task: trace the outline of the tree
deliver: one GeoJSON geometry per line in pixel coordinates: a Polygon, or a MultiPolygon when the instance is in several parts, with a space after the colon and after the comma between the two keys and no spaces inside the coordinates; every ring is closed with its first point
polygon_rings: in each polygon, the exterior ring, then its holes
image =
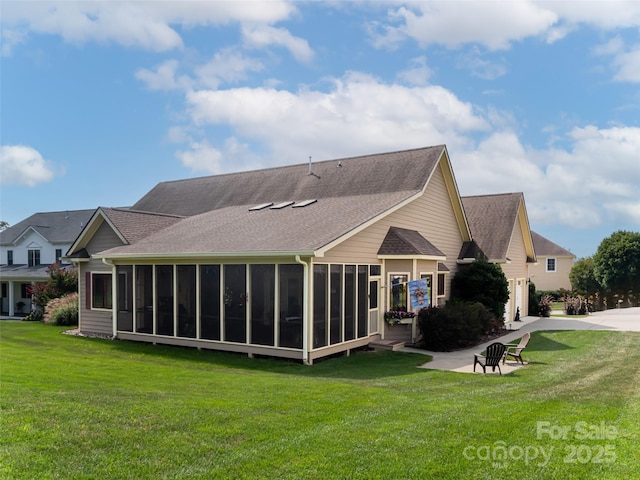
{"type": "Polygon", "coordinates": [[[628,297],[640,294],[640,233],[621,230],[604,239],[601,243],[594,257],[594,275],[599,284],[604,288],[608,296],[613,295],[628,297]]]}
{"type": "Polygon", "coordinates": [[[572,290],[579,294],[587,296],[596,292],[600,291],[602,287],[596,279],[594,270],[595,266],[594,259],[593,257],[586,257],[576,261],[571,270],[569,276],[572,287],[572,290]]]}
{"type": "Polygon", "coordinates": [[[482,303],[499,320],[504,319],[505,305],[509,299],[509,294],[508,283],[503,271],[499,265],[491,263],[483,259],[477,259],[468,266],[459,270],[452,280],[452,290],[451,295],[452,299],[482,303]]]}
{"type": "Polygon", "coordinates": [[[2,231],[9,227],[10,226],[8,222],[4,221],[0,221],[0,231],[2,231]]]}

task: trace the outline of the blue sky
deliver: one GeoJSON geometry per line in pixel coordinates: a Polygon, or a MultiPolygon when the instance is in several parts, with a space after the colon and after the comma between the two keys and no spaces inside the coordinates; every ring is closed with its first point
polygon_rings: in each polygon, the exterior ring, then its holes
{"type": "Polygon", "coordinates": [[[36,212],[130,205],[161,181],[303,162],[428,146],[446,143],[462,195],[524,191],[531,228],[581,257],[592,255],[602,240],[619,229],[640,230],[640,1],[596,1],[296,2],[279,1],[169,2],[1,1],[2,45],[0,99],[0,219],[14,224],[36,212]]]}

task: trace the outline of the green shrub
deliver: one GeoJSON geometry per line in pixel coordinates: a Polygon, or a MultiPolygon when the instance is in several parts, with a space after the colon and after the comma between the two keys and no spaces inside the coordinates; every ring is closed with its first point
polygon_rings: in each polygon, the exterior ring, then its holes
{"type": "Polygon", "coordinates": [[[478,257],[472,264],[461,267],[452,280],[451,291],[451,298],[469,302],[477,302],[481,303],[494,314],[497,319],[503,319],[505,311],[505,305],[509,299],[509,295],[508,282],[500,266],[478,257]]]}
{"type": "Polygon", "coordinates": [[[529,296],[528,311],[528,315],[535,316],[539,314],[539,308],[540,296],[536,290],[536,286],[533,282],[529,282],[529,296]]]}
{"type": "Polygon", "coordinates": [[[443,307],[429,307],[419,311],[417,324],[421,335],[420,347],[426,349],[434,351],[447,351],[477,344],[481,340],[481,336],[501,327],[500,322],[496,322],[492,314],[485,306],[478,302],[474,303],[457,301],[450,301],[443,307]]]}
{"type": "Polygon", "coordinates": [[[48,302],[45,310],[44,319],[45,323],[50,323],[56,325],[66,326],[77,325],[78,323],[78,293],[72,293],[62,297],[54,299],[48,302]]]}

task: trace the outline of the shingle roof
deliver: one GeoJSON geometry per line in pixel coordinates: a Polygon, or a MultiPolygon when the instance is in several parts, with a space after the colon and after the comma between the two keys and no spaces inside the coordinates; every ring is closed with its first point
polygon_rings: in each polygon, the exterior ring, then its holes
{"type": "Polygon", "coordinates": [[[510,242],[518,216],[518,210],[523,199],[522,193],[508,193],[504,194],[462,197],[462,201],[473,240],[489,260],[502,260],[506,259],[510,242]]]}
{"type": "Polygon", "coordinates": [[[101,206],[101,209],[111,222],[125,239],[128,243],[132,244],[137,242],[145,237],[176,223],[180,221],[183,217],[145,212],[139,212],[128,209],[106,208],[101,206]]]}
{"type": "Polygon", "coordinates": [[[92,208],[88,210],[74,210],[55,212],[45,212],[37,213],[18,223],[0,232],[0,244],[5,245],[12,245],[27,229],[32,228],[45,238],[48,242],[53,244],[60,243],[72,243],[80,233],[91,217],[94,211],[92,208]]]}
{"type": "Polygon", "coordinates": [[[458,257],[460,259],[477,259],[478,257],[486,259],[487,257],[474,240],[469,242],[464,242],[461,248],[460,253],[458,257]]]}
{"type": "Polygon", "coordinates": [[[533,231],[531,231],[532,238],[536,255],[547,256],[565,256],[576,257],[573,253],[566,249],[556,244],[539,234],[533,231]]]}
{"type": "Polygon", "coordinates": [[[445,254],[443,253],[417,231],[395,227],[390,227],[385,238],[382,243],[378,253],[380,255],[419,255],[445,257],[445,254]]]}
{"type": "Polygon", "coordinates": [[[50,278],[49,265],[39,265],[30,267],[24,264],[18,265],[0,265],[1,275],[3,280],[23,279],[27,279],[31,280],[40,278],[44,280],[50,278]]]}
{"type": "Polygon", "coordinates": [[[286,207],[278,210],[267,208],[255,211],[248,210],[254,204],[226,207],[186,218],[133,244],[110,249],[100,254],[107,257],[137,255],[264,253],[306,253],[318,250],[410,197],[414,194],[403,190],[376,194],[323,198],[312,204],[301,208],[286,207]]]}
{"type": "Polygon", "coordinates": [[[132,207],[133,210],[165,213],[186,216],[196,215],[213,210],[238,205],[247,205],[295,200],[316,199],[375,194],[402,191],[419,191],[424,187],[444,150],[444,145],[417,149],[317,162],[313,162],[310,175],[308,163],[253,171],[159,183],[132,207]]]}

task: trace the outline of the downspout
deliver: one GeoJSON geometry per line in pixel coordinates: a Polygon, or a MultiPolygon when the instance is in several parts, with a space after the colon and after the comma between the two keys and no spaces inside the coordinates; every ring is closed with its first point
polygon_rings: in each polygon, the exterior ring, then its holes
{"type": "Polygon", "coordinates": [[[117,328],[116,307],[118,303],[117,292],[117,279],[116,266],[110,261],[105,258],[102,258],[102,263],[112,268],[112,334],[115,339],[117,335],[117,328]]]}
{"type": "Polygon", "coordinates": [[[296,255],[295,260],[297,263],[303,265],[303,297],[305,304],[303,315],[303,320],[302,324],[303,330],[302,334],[303,342],[302,349],[303,347],[303,356],[302,360],[305,365],[309,365],[309,323],[311,318],[310,313],[310,307],[311,303],[310,299],[309,282],[309,273],[310,267],[309,263],[302,260],[300,255],[296,255]]]}

